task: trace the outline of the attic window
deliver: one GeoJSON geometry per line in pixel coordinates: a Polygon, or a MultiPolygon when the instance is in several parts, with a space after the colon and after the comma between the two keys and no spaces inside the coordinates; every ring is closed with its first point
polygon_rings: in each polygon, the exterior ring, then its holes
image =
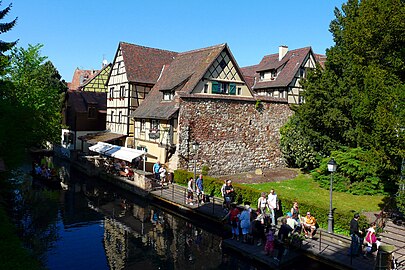
{"type": "Polygon", "coordinates": [[[163,100],[166,101],[170,101],[174,99],[174,92],[172,91],[163,91],[163,100]]]}

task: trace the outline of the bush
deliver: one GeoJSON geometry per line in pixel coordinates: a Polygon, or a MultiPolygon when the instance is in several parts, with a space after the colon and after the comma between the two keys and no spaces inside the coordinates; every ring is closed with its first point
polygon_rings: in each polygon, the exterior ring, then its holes
{"type": "MultiPolygon", "coordinates": [[[[384,187],[382,179],[378,175],[378,167],[373,159],[373,155],[372,151],[366,151],[360,148],[348,148],[346,147],[341,150],[332,152],[331,156],[333,156],[337,164],[337,170],[333,176],[333,187],[335,191],[349,192],[355,195],[369,195],[384,194],[384,187]]],[[[327,164],[330,159],[329,157],[322,160],[319,167],[311,173],[314,179],[314,180],[319,182],[320,186],[329,190],[330,182],[330,172],[327,171],[327,164]]]]}

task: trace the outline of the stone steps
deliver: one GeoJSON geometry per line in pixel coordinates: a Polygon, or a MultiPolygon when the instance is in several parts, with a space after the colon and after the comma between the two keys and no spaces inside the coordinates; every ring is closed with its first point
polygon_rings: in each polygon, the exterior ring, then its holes
{"type": "Polygon", "coordinates": [[[396,250],[394,252],[394,257],[400,261],[404,260],[405,258],[405,226],[399,226],[395,224],[390,220],[387,220],[384,228],[384,232],[379,234],[381,238],[382,245],[391,245],[396,247],[396,250]]]}

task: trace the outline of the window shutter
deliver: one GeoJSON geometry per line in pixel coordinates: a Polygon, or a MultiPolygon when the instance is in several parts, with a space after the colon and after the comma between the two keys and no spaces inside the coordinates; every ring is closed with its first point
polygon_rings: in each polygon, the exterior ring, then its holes
{"type": "Polygon", "coordinates": [[[212,92],[213,94],[218,93],[219,93],[219,83],[215,81],[213,81],[212,84],[212,92]]]}
{"type": "Polygon", "coordinates": [[[230,83],[229,86],[229,91],[230,95],[236,95],[236,84],[232,83],[230,83]]]}

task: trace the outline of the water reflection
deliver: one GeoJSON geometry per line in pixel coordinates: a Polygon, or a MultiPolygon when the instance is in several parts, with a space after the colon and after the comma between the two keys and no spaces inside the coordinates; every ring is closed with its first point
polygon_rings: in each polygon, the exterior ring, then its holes
{"type": "MultiPolygon", "coordinates": [[[[63,169],[63,181],[67,189],[54,191],[42,188],[33,188],[29,178],[19,182],[20,186],[16,189],[14,216],[26,244],[43,263],[47,269],[115,269],[119,270],[136,269],[240,269],[258,270],[268,268],[251,261],[245,260],[221,248],[221,237],[215,233],[217,228],[211,228],[205,224],[194,224],[156,206],[150,204],[141,198],[98,180],[88,178],[77,172],[63,169]]],[[[308,266],[312,262],[305,261],[308,266]]]]}

